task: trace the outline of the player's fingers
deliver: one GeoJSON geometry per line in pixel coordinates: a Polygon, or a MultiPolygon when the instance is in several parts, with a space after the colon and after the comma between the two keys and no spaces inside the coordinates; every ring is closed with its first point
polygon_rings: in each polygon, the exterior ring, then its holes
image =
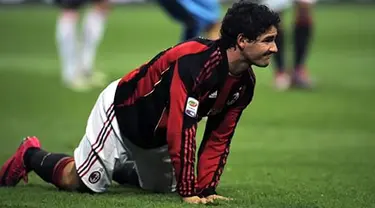
{"type": "Polygon", "coordinates": [[[191,200],[187,201],[184,201],[190,204],[199,204],[202,202],[199,200],[191,200]]]}
{"type": "Polygon", "coordinates": [[[208,197],[214,200],[224,200],[229,201],[234,199],[230,198],[218,195],[212,195],[208,197]]]}
{"type": "Polygon", "coordinates": [[[204,199],[206,200],[206,203],[214,203],[214,198],[201,198],[204,199]]]}
{"type": "Polygon", "coordinates": [[[217,194],[216,198],[222,200],[230,201],[234,199],[232,198],[226,197],[218,195],[217,194]]]}
{"type": "Polygon", "coordinates": [[[201,198],[196,196],[192,196],[194,197],[187,197],[183,198],[183,201],[190,204],[197,204],[201,203],[201,198]]]}

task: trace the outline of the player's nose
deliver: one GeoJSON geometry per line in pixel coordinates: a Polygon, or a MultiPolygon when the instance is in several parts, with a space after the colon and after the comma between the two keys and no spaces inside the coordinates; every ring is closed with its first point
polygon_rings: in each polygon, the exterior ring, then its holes
{"type": "Polygon", "coordinates": [[[274,42],[273,42],[269,50],[271,51],[269,52],[276,53],[278,52],[278,48],[276,43],[274,42]]]}

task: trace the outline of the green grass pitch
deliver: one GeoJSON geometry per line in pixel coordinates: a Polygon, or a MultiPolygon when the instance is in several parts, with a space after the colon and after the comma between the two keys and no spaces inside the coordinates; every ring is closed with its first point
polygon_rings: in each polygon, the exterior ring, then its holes
{"type": "MultiPolygon", "coordinates": [[[[375,50],[375,5],[319,5],[315,11],[316,22],[314,42],[309,61],[311,73],[316,80],[317,88],[310,92],[297,91],[275,92],[272,88],[272,68],[256,69],[258,84],[253,102],[245,112],[234,137],[230,156],[218,190],[222,195],[233,197],[234,201],[221,203],[220,206],[261,208],[366,208],[375,207],[375,50]]],[[[59,66],[55,48],[54,31],[57,12],[56,8],[38,6],[0,7],[0,90],[1,94],[0,111],[0,163],[4,162],[14,151],[24,136],[37,134],[45,149],[56,152],[72,153],[83,135],[87,117],[101,89],[82,94],[72,92],[61,86],[59,66]]],[[[159,51],[179,41],[179,28],[158,7],[149,6],[123,6],[115,8],[109,18],[107,32],[98,54],[97,68],[107,72],[113,80],[149,59],[159,51]]],[[[186,207],[175,194],[159,195],[113,185],[107,193],[100,195],[81,194],[58,191],[51,185],[46,184],[34,174],[30,174],[28,185],[21,183],[16,188],[0,188],[0,208],[33,207],[37,208],[94,207],[186,207]]],[[[286,25],[290,25],[291,13],[287,13],[286,25]]],[[[203,133],[201,124],[199,136],[203,133]]]]}

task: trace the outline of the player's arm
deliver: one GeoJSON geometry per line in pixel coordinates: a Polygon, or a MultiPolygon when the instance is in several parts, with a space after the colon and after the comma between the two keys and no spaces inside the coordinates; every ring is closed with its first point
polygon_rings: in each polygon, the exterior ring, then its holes
{"type": "Polygon", "coordinates": [[[185,66],[180,59],[175,65],[172,77],[170,92],[169,115],[167,127],[167,141],[172,163],[174,167],[177,184],[177,192],[183,197],[197,196],[195,187],[196,183],[195,170],[195,163],[196,143],[195,138],[197,126],[197,115],[199,103],[193,95],[190,89],[187,79],[192,78],[184,75],[187,71],[183,71],[185,66]]]}
{"type": "Polygon", "coordinates": [[[200,196],[204,197],[216,195],[216,187],[217,187],[222,173],[228,157],[231,140],[234,134],[235,129],[243,111],[249,103],[250,99],[245,97],[237,101],[234,105],[229,107],[220,114],[209,117],[207,122],[205,131],[202,142],[199,149],[198,158],[198,189],[200,196]]]}

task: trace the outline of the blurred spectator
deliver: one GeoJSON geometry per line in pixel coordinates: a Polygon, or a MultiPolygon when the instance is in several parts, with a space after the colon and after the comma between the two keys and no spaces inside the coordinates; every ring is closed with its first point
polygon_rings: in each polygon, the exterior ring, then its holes
{"type": "Polygon", "coordinates": [[[62,72],[62,79],[65,85],[70,88],[77,91],[83,91],[88,89],[93,86],[100,86],[106,84],[104,81],[104,75],[98,72],[93,71],[97,47],[101,41],[104,33],[109,4],[109,0],[91,0],[93,5],[86,14],[83,20],[82,37],[78,37],[77,26],[79,18],[79,9],[87,2],[84,0],[56,0],[56,2],[61,8],[61,13],[57,20],[56,27],[56,35],[57,45],[60,57],[62,72]]]}
{"type": "Polygon", "coordinates": [[[283,21],[278,28],[278,35],[276,41],[278,48],[278,52],[275,56],[276,71],[275,72],[275,87],[279,90],[287,90],[290,86],[298,88],[307,89],[312,87],[311,79],[309,77],[306,66],[306,60],[308,52],[310,40],[311,40],[313,23],[312,10],[314,4],[317,0],[264,0],[264,3],[274,10],[280,13],[281,18],[283,12],[293,4],[295,8],[293,37],[294,51],[294,62],[291,68],[290,76],[287,70],[287,67],[285,63],[285,55],[284,32],[283,21]]]}
{"type": "Polygon", "coordinates": [[[171,17],[180,22],[183,26],[183,30],[182,34],[181,41],[187,40],[205,33],[205,36],[210,39],[216,39],[219,37],[220,21],[220,10],[221,12],[220,4],[218,0],[156,0],[159,4],[171,17]]]}

